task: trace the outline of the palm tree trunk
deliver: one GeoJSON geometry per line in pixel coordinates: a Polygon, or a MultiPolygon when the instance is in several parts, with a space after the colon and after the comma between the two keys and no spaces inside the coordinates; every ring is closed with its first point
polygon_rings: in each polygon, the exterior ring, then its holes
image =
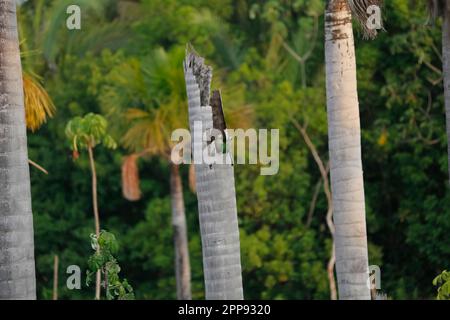
{"type": "Polygon", "coordinates": [[[338,284],[339,299],[364,299],[370,300],[370,290],[368,286],[368,257],[365,212],[363,177],[361,154],[361,146],[359,108],[357,90],[355,51],[351,15],[347,0],[328,1],[325,20],[325,42],[328,126],[329,134],[329,144],[333,209],[333,217],[335,225],[335,239],[336,269],[338,284]]]}
{"type": "Polygon", "coordinates": [[[59,270],[59,259],[58,255],[55,255],[54,258],[54,263],[53,286],[53,291],[52,300],[58,300],[58,282],[59,276],[58,278],[59,270]]]}
{"type": "MultiPolygon", "coordinates": [[[[232,164],[213,164],[195,163],[196,182],[203,255],[203,264],[205,280],[205,294],[207,300],[243,300],[242,274],[241,267],[239,230],[238,224],[234,177],[234,170],[232,164]]],[[[211,74],[211,69],[204,64],[201,58],[192,53],[187,56],[185,63],[185,73],[188,98],[191,133],[194,128],[194,122],[198,121],[202,123],[203,131],[213,128],[213,120],[212,109],[209,105],[209,97],[211,74]]],[[[201,152],[206,148],[206,142],[196,141],[195,135],[193,140],[194,156],[196,151],[201,152]]]]}
{"type": "Polygon", "coordinates": [[[170,167],[171,171],[170,182],[172,209],[172,223],[174,230],[175,260],[175,265],[177,289],[177,300],[192,300],[191,291],[191,278],[190,263],[188,245],[187,229],[183,193],[182,182],[179,171],[179,166],[171,163],[170,167]]]}
{"type": "Polygon", "coordinates": [[[0,0],[0,299],[36,299],[34,247],[33,220],[31,202],[30,181],[28,159],[22,76],[17,27],[15,0],[0,0]]]}
{"type": "MultiPolygon", "coordinates": [[[[93,147],[89,144],[88,149],[89,159],[90,161],[92,185],[92,196],[94,216],[95,226],[95,233],[98,240],[100,233],[100,222],[98,206],[97,185],[97,177],[94,156],[93,151],[93,147]]],[[[96,278],[95,297],[96,300],[100,300],[101,292],[101,272],[99,269],[96,274],[96,278]]],[[[97,247],[97,252],[99,249],[97,247]]]]}
{"type": "Polygon", "coordinates": [[[444,8],[443,16],[442,37],[442,43],[443,51],[442,53],[443,61],[444,91],[445,100],[446,120],[448,151],[448,160],[449,176],[450,174],[450,4],[446,4],[448,8],[444,8]]]}

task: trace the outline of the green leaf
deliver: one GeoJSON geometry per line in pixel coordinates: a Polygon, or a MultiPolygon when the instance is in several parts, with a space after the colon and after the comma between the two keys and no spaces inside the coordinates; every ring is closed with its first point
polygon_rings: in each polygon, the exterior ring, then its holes
{"type": "Polygon", "coordinates": [[[95,253],[89,258],[88,263],[89,269],[87,272],[86,283],[87,287],[93,280],[95,274],[99,269],[103,274],[105,279],[106,293],[106,298],[109,300],[119,299],[124,300],[134,299],[133,289],[126,279],[122,283],[119,276],[121,269],[113,254],[119,251],[119,245],[115,235],[102,229],[98,238],[93,234],[90,235],[91,241],[91,245],[95,253]]]}

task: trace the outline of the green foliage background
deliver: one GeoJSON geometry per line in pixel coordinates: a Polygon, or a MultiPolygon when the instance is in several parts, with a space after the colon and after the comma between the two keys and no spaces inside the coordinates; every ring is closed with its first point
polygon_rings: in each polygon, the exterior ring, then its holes
{"type": "MultiPolygon", "coordinates": [[[[145,62],[155,51],[180,52],[188,41],[214,66],[216,79],[225,92],[224,105],[231,104],[237,97],[254,109],[256,128],[280,128],[280,172],[274,176],[260,176],[256,166],[236,166],[236,180],[245,296],[249,299],[329,299],[326,266],[331,244],[325,221],[326,201],[324,194],[320,194],[311,225],[306,225],[308,210],[320,174],[306,146],[290,119],[308,124],[308,130],[323,159],[327,160],[326,116],[323,44],[323,1],[317,0],[216,0],[193,0],[91,1],[70,1],[82,7],[82,31],[68,31],[62,18],[64,1],[38,0],[26,2],[19,10],[22,45],[24,67],[40,75],[58,110],[55,118],[35,134],[29,134],[29,157],[50,171],[48,177],[31,168],[38,286],[38,298],[51,299],[53,255],[60,256],[60,299],[92,299],[92,288],[70,291],[65,288],[66,267],[77,263],[85,273],[90,249],[89,236],[93,230],[89,168],[86,153],[75,164],[63,131],[69,118],[92,112],[108,115],[108,106],[124,103],[123,108],[139,107],[156,108],[171,98],[163,86],[156,93],[145,96],[146,86],[127,74],[134,61],[145,62]],[[302,76],[301,67],[283,47],[283,41],[300,54],[313,50],[305,65],[306,77],[302,76]],[[133,100],[134,94],[144,98],[133,100]]],[[[426,26],[425,1],[391,0],[386,2],[386,31],[373,41],[363,41],[356,31],[356,39],[367,215],[370,249],[370,263],[380,265],[382,272],[382,290],[395,299],[435,297],[432,279],[448,266],[450,217],[444,112],[441,75],[432,67],[440,68],[440,29],[426,26]]],[[[139,299],[176,299],[169,189],[169,167],[164,160],[153,157],[139,163],[143,196],[139,202],[129,202],[121,197],[120,159],[130,151],[124,149],[106,150],[101,146],[95,150],[99,181],[99,199],[102,228],[113,232],[121,243],[117,260],[139,299]]],[[[193,299],[203,298],[203,281],[196,197],[187,188],[187,168],[182,168],[189,233],[193,299]]],[[[121,141],[125,123],[117,123],[114,140],[121,141]]],[[[184,101],[177,108],[188,108],[184,101]]]]}

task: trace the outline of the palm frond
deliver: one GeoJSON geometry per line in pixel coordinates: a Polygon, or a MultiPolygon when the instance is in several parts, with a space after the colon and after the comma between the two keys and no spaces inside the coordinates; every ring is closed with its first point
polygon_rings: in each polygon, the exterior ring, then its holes
{"type": "Polygon", "coordinates": [[[43,87],[35,77],[28,73],[23,73],[24,100],[25,104],[26,118],[26,122],[27,128],[33,131],[37,130],[41,125],[45,123],[48,117],[52,117],[55,112],[55,107],[50,97],[46,91],[43,87]]]}
{"type": "Polygon", "coordinates": [[[149,111],[148,113],[147,111],[140,109],[134,108],[130,108],[126,110],[125,116],[128,121],[132,121],[136,120],[143,119],[150,117],[149,111]]]}
{"type": "Polygon", "coordinates": [[[129,128],[123,136],[122,139],[122,144],[128,149],[134,151],[141,151],[146,149],[151,150],[148,154],[154,154],[162,156],[167,156],[168,143],[166,135],[161,130],[162,123],[158,114],[154,116],[150,116],[134,121],[130,124],[129,128]]]}
{"type": "Polygon", "coordinates": [[[225,117],[227,120],[228,127],[232,129],[247,129],[251,127],[253,122],[254,116],[254,110],[248,105],[244,105],[236,107],[229,109],[225,109],[225,117]]]}
{"type": "MultiPolygon", "coordinates": [[[[67,19],[67,15],[66,11],[68,6],[73,4],[77,5],[86,10],[99,16],[103,15],[104,9],[108,1],[104,0],[93,1],[91,0],[79,0],[75,1],[69,0],[64,0],[62,1],[55,1],[51,7],[47,11],[46,18],[48,19],[45,24],[44,28],[46,31],[43,41],[43,53],[47,60],[54,61],[60,47],[61,35],[61,31],[67,31],[67,29],[60,26],[65,26],[65,20],[67,19]]],[[[67,35],[74,36],[74,32],[66,32],[67,35]]]]}
{"type": "Polygon", "coordinates": [[[107,24],[103,24],[95,28],[89,26],[89,32],[80,32],[71,34],[67,41],[67,46],[66,50],[79,57],[83,57],[88,52],[96,54],[100,53],[102,50],[107,49],[114,51],[120,48],[126,48],[130,41],[132,41],[132,33],[130,36],[129,27],[126,23],[120,21],[113,21],[107,24]]]}
{"type": "MultiPolygon", "coordinates": [[[[375,5],[381,9],[383,5],[383,0],[348,0],[348,3],[352,12],[353,17],[357,20],[362,29],[364,38],[374,39],[378,34],[378,30],[370,28],[367,23],[370,16],[368,12],[367,12],[369,7],[375,5]]],[[[381,30],[384,30],[381,19],[381,30]]]]}

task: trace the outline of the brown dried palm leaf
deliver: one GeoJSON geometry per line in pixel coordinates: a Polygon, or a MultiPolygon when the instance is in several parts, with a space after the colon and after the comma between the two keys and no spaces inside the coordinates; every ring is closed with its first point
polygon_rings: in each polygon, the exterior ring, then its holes
{"type": "Polygon", "coordinates": [[[124,157],[121,169],[122,173],[122,190],[124,198],[130,201],[136,201],[140,199],[141,195],[139,173],[137,162],[139,155],[133,154],[128,156],[124,157]]]}
{"type": "Polygon", "coordinates": [[[189,173],[188,177],[189,181],[189,186],[190,190],[194,193],[196,193],[196,181],[195,170],[195,166],[194,164],[190,164],[189,169],[189,173]]]}

